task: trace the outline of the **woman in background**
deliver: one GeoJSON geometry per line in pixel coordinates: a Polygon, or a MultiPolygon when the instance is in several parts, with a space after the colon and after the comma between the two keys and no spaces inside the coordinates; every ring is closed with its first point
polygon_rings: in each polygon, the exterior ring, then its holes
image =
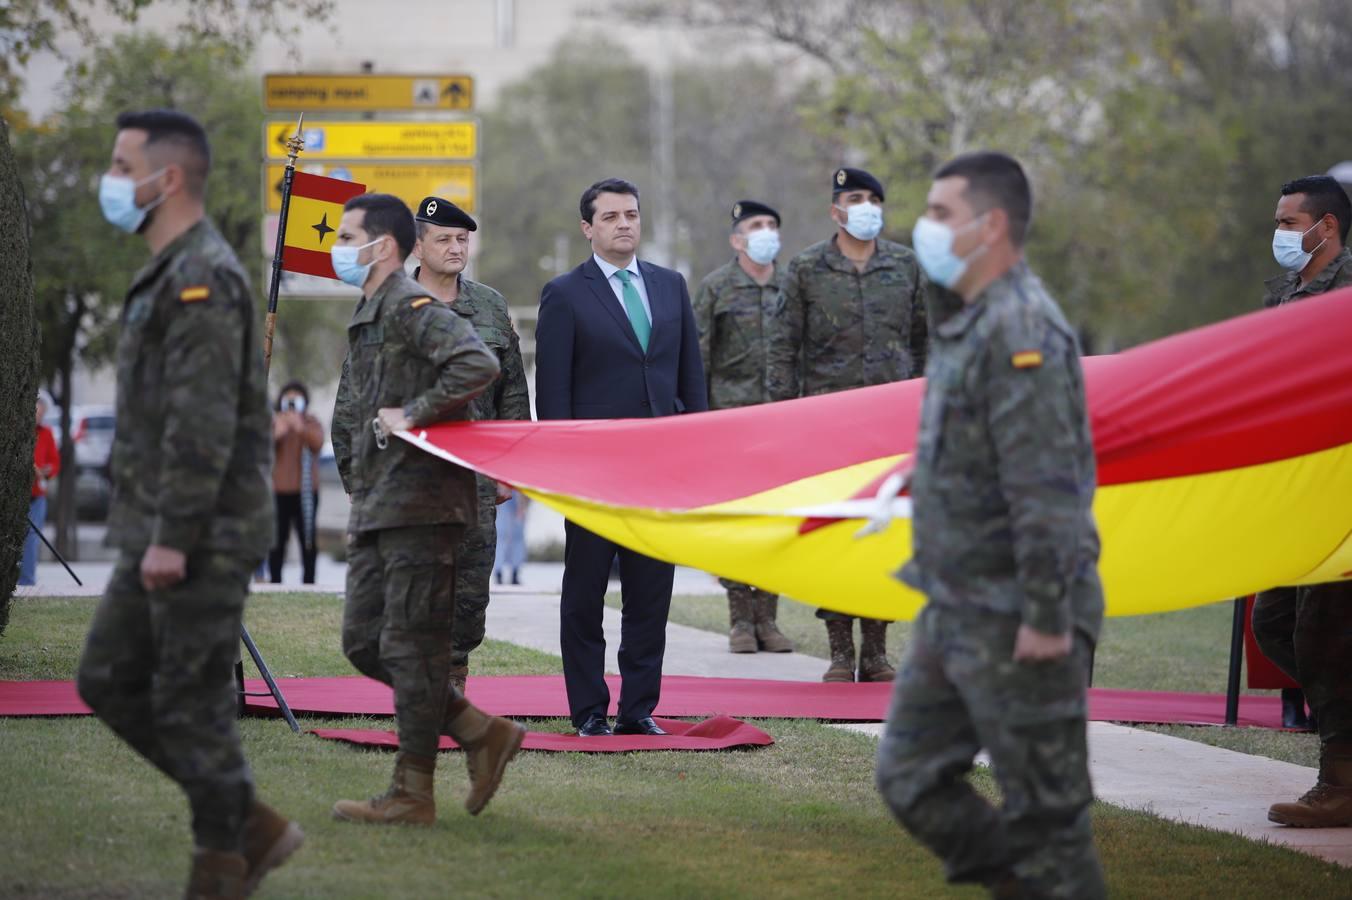
{"type": "Polygon", "coordinates": [[[529,499],[519,491],[513,488],[509,499],[496,508],[497,543],[494,567],[495,579],[498,584],[503,584],[506,574],[510,572],[510,584],[520,585],[520,569],[526,559],[525,524],[529,499]]]}
{"type": "Polygon", "coordinates": [[[31,586],[36,584],[36,568],[39,550],[39,535],[36,530],[45,526],[47,509],[46,483],[58,474],[60,467],[59,453],[52,430],[41,423],[52,403],[46,391],[40,390],[36,402],[36,437],[34,451],[34,479],[32,484],[29,514],[30,527],[26,531],[21,562],[19,585],[31,586]]]}
{"type": "Polygon", "coordinates": [[[276,512],[276,540],[268,559],[271,582],[280,583],[290,532],[294,527],[300,544],[304,584],[314,584],[316,559],[315,524],[319,486],[318,455],[324,440],[323,428],[319,420],[308,411],[309,396],[305,384],[292,380],[283,387],[276,402],[273,428],[275,456],[273,478],[276,512]]]}

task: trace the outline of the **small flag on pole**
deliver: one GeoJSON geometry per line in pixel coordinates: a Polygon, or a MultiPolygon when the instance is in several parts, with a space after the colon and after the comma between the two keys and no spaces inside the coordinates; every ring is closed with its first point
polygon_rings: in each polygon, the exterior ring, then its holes
{"type": "Polygon", "coordinates": [[[365,185],[297,171],[292,184],[282,259],[282,270],[336,279],[330,259],[330,251],[334,245],[344,203],[349,199],[365,192],[365,185]]]}

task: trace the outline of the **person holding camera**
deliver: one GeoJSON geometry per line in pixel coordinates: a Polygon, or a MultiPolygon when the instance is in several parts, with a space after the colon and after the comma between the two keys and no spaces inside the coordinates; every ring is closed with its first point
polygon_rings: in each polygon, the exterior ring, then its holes
{"type": "Polygon", "coordinates": [[[299,381],[291,381],[282,388],[276,403],[273,424],[274,454],[273,484],[276,514],[276,539],[267,559],[272,583],[281,583],[283,565],[290,533],[294,527],[300,544],[304,584],[313,584],[315,580],[316,556],[316,514],[318,502],[318,455],[324,440],[323,426],[308,410],[309,400],[307,387],[299,381]]]}

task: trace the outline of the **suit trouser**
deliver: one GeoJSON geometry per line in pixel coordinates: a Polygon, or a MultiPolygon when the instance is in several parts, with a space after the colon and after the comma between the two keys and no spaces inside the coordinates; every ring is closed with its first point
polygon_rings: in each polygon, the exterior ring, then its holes
{"type": "Polygon", "coordinates": [[[193,837],[198,846],[226,852],[240,851],[244,823],[253,799],[253,778],[242,751],[236,723],[238,704],[233,670],[238,651],[247,585],[258,560],[204,551],[188,556],[186,579],[169,589],[147,592],[140,582],[140,553],[122,553],[94,615],[79,666],[78,685],[80,696],[103,722],[185,791],[191,808],[193,837]]]}
{"type": "Polygon", "coordinates": [[[482,644],[485,636],[486,609],[490,598],[490,583],[496,552],[496,488],[493,493],[485,495],[482,489],[479,496],[478,523],[467,526],[456,550],[456,608],[453,628],[452,665],[467,665],[470,654],[482,644]]]}
{"type": "MultiPolygon", "coordinates": [[[[302,583],[312,585],[315,581],[317,546],[315,542],[306,538],[301,493],[274,493],[276,514],[276,532],[275,543],[268,556],[268,565],[271,583],[281,583],[289,534],[294,528],[299,543],[302,568],[302,583]]],[[[313,505],[312,510],[317,510],[319,495],[315,492],[312,496],[313,505]]]]}
{"type": "Polygon", "coordinates": [[[455,550],[465,526],[444,524],[381,529],[348,535],[348,565],[342,639],[344,653],[360,672],[393,688],[396,724],[400,749],[425,757],[435,756],[446,704],[455,602],[455,550]]]}
{"type": "Polygon", "coordinates": [[[573,725],[580,726],[592,715],[606,715],[611,697],[605,679],[604,597],[613,560],[618,554],[622,589],[621,642],[617,657],[622,681],[617,719],[629,723],[651,715],[659,700],[666,631],[675,567],[620,546],[569,521],[565,523],[565,564],[561,602],[561,645],[566,688],[573,725]]]}
{"type": "Polygon", "coordinates": [[[1352,591],[1351,582],[1335,582],[1301,587],[1281,587],[1260,593],[1256,598],[1253,613],[1253,632],[1261,650],[1286,674],[1300,683],[1307,700],[1317,719],[1321,742],[1352,742],[1352,591]]]}
{"type": "Polygon", "coordinates": [[[1093,842],[1089,809],[1092,797],[1087,758],[1086,726],[1089,638],[1077,631],[1072,655],[1056,662],[1020,663],[1011,659],[1019,617],[968,608],[944,607],[931,603],[919,615],[894,688],[892,703],[878,753],[877,782],[884,799],[901,824],[943,860],[949,881],[989,883],[1010,870],[1033,896],[1091,898],[1105,896],[1102,873],[1093,842]],[[977,793],[965,777],[982,747],[988,751],[1005,803],[998,810],[977,793]]]}

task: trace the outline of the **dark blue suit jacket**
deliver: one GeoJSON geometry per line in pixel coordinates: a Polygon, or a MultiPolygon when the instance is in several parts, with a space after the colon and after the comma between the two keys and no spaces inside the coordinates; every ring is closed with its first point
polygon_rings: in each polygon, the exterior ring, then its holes
{"type": "Polygon", "coordinates": [[[697,331],[685,279],[677,272],[639,260],[640,268],[652,313],[652,326],[647,353],[643,352],[621,304],[594,259],[590,257],[577,268],[548,282],[542,292],[536,331],[536,411],[539,419],[597,419],[650,417],[707,410],[707,397],[697,331]]]}

